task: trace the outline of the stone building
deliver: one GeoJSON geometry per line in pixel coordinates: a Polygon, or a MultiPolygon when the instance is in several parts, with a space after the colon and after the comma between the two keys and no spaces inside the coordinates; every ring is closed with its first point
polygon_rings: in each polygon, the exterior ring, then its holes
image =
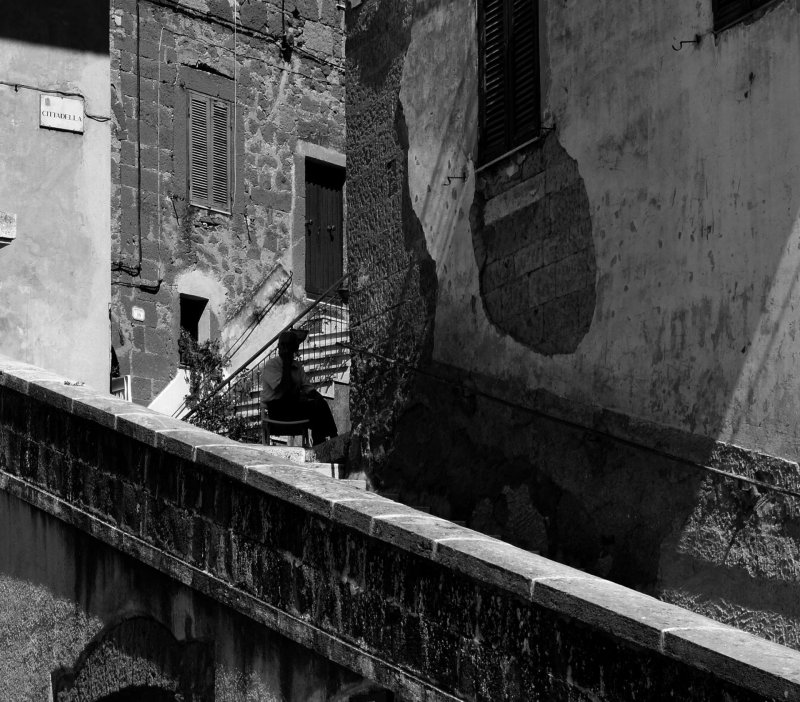
{"type": "Polygon", "coordinates": [[[492,0],[366,0],[348,12],[347,67],[349,264],[355,282],[351,300],[353,345],[361,350],[353,369],[353,454],[379,488],[486,533],[795,647],[799,647],[800,521],[800,398],[797,268],[800,263],[800,129],[793,119],[800,97],[794,68],[800,58],[800,12],[793,1],[704,0],[689,4],[634,0],[606,3],[492,0]]]}
{"type": "Polygon", "coordinates": [[[109,191],[109,66],[108,3],[84,0],[46,1],[33,14],[24,3],[3,3],[0,12],[0,192],[0,353],[57,370],[70,378],[98,389],[108,389],[109,361],[108,305],[110,300],[109,191]],[[42,23],[40,13],[49,19],[42,23]]]}
{"type": "Polygon", "coordinates": [[[113,0],[111,11],[112,198],[112,339],[122,374],[130,376],[133,401],[147,405],[161,394],[155,407],[172,412],[186,393],[185,380],[179,372],[179,330],[184,329],[197,340],[220,339],[223,351],[236,350],[232,365],[246,358],[306,304],[307,297],[322,291],[343,272],[344,102],[343,13],[333,1],[264,2],[113,0]],[[330,191],[338,210],[320,212],[321,190],[330,191]],[[254,323],[268,306],[272,310],[264,323],[254,323]]]}

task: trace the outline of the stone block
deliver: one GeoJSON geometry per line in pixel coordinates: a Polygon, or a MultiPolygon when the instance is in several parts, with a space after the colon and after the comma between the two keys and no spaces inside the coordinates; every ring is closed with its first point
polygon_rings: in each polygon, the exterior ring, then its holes
{"type": "Polygon", "coordinates": [[[552,299],[555,292],[555,277],[553,267],[543,267],[532,272],[529,276],[529,285],[530,287],[529,298],[533,306],[538,306],[552,299]]]}
{"type": "Polygon", "coordinates": [[[130,165],[126,163],[120,165],[120,185],[138,189],[139,179],[138,170],[135,165],[130,165]]]}
{"type": "Polygon", "coordinates": [[[176,361],[166,357],[158,355],[146,353],[135,354],[132,360],[134,373],[144,375],[151,378],[155,381],[159,381],[168,382],[171,378],[176,366],[176,361]]]}
{"type": "Polygon", "coordinates": [[[594,283],[594,272],[593,259],[590,251],[584,250],[570,255],[563,259],[553,264],[552,268],[554,272],[555,292],[557,296],[566,295],[587,287],[587,285],[594,283]]]}
{"type": "Polygon", "coordinates": [[[536,242],[523,247],[517,252],[513,258],[515,275],[520,276],[538,269],[542,267],[544,261],[543,244],[536,242]]]}
{"type": "Polygon", "coordinates": [[[137,98],[123,95],[122,100],[123,107],[125,115],[128,120],[136,119],[138,115],[138,103],[137,98]]]}
{"type": "Polygon", "coordinates": [[[120,164],[122,164],[135,167],[136,164],[137,152],[136,146],[134,142],[129,140],[121,141],[120,148],[120,164]]]}
{"type": "Polygon", "coordinates": [[[138,79],[135,73],[129,72],[122,72],[120,78],[120,86],[122,93],[122,95],[131,98],[137,98],[138,94],[138,79]]]}
{"type": "MultiPolygon", "coordinates": [[[[145,340],[144,325],[135,321],[132,333],[132,345],[134,351],[143,352],[145,348],[145,340]]],[[[134,354],[135,358],[138,354],[134,354]]]]}
{"type": "Polygon", "coordinates": [[[156,447],[178,458],[188,461],[194,461],[196,446],[217,444],[222,439],[218,435],[192,426],[183,422],[181,427],[158,429],[156,433],[156,447]]]}
{"type": "MultiPolygon", "coordinates": [[[[156,170],[145,168],[141,168],[141,189],[146,192],[157,193],[159,186],[159,175],[156,170]]],[[[153,152],[155,152],[154,148],[153,152]]]]}
{"type": "Polygon", "coordinates": [[[253,188],[250,195],[253,202],[259,205],[272,209],[285,212],[291,212],[292,197],[290,192],[280,191],[275,191],[265,188],[253,188]]]}
{"type": "Polygon", "coordinates": [[[498,260],[494,260],[487,264],[483,271],[481,279],[483,289],[486,293],[490,293],[500,287],[508,283],[511,278],[515,275],[514,262],[513,258],[508,257],[498,260]]]}

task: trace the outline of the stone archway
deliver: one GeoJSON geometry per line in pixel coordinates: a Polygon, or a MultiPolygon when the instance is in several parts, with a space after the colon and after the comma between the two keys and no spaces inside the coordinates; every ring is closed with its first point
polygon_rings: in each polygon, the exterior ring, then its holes
{"type": "Polygon", "coordinates": [[[197,641],[179,642],[164,625],[147,616],[135,616],[106,627],[84,649],[73,668],[56,670],[52,676],[53,701],[59,702],[174,702],[177,698],[183,702],[212,702],[214,698],[214,675],[213,646],[207,642],[197,641]]]}

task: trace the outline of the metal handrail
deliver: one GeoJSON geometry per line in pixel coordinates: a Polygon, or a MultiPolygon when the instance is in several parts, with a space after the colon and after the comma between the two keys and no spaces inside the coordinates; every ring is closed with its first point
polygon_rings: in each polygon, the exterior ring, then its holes
{"type": "Polygon", "coordinates": [[[279,338],[281,334],[293,327],[295,323],[304,318],[324,300],[330,293],[339,288],[350,275],[350,273],[346,273],[322,293],[308,306],[296,316],[265,344],[225,379],[216,386],[207,397],[188,412],[182,419],[186,421],[192,416],[213,397],[230,384],[242,373],[247,370],[251,363],[268,350],[279,338]]]}
{"type": "Polygon", "coordinates": [[[287,277],[276,292],[265,306],[250,324],[228,348],[225,352],[225,358],[228,359],[241,349],[241,348],[256,328],[284,295],[291,285],[293,278],[293,272],[289,272],[287,277]]]}

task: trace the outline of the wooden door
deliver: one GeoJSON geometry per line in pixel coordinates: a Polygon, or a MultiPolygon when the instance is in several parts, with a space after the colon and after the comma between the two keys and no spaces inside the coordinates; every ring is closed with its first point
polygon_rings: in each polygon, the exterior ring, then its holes
{"type": "Polygon", "coordinates": [[[343,189],[345,177],[345,169],[313,161],[306,161],[306,291],[313,295],[322,293],[343,275],[343,189]]]}

